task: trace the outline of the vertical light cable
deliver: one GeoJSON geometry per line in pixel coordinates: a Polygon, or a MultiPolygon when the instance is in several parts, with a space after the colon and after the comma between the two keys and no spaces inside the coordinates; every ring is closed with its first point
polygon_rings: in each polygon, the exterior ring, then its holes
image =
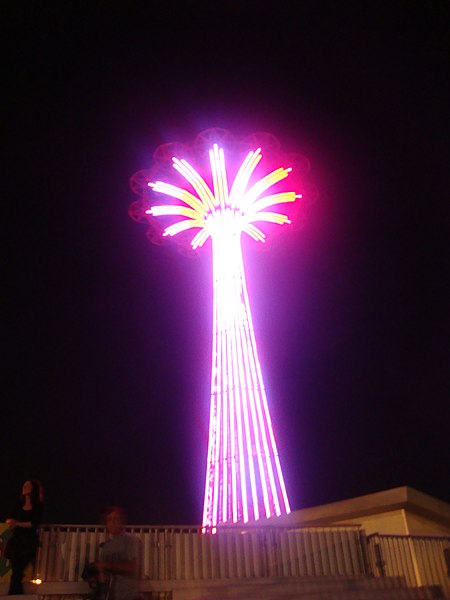
{"type": "MultiPolygon", "coordinates": [[[[254,365],[256,372],[254,376],[259,383],[262,406],[258,405],[260,410],[262,408],[264,415],[260,417],[261,423],[266,422],[268,435],[270,442],[272,453],[269,453],[267,435],[263,437],[265,450],[268,457],[268,462],[269,478],[272,490],[274,490],[275,512],[277,515],[281,514],[280,505],[273,472],[271,456],[274,459],[278,481],[281,489],[285,512],[289,513],[290,509],[280,463],[274,435],[263,382],[260,364],[257,356],[255,335],[252,322],[246,285],[244,284],[245,303],[248,307],[249,328],[251,341],[251,346],[254,351],[254,365]]],[[[245,275],[242,254],[241,256],[241,266],[245,282],[245,275]]]]}
{"type": "MultiPolygon", "coordinates": [[[[246,370],[246,366],[243,359],[242,346],[242,306],[241,302],[242,294],[242,277],[239,273],[239,286],[236,286],[236,296],[235,300],[236,304],[236,325],[234,334],[236,367],[239,374],[239,386],[241,399],[241,403],[244,419],[244,423],[246,446],[246,450],[249,472],[253,510],[253,516],[256,521],[259,517],[259,505],[255,474],[252,435],[249,412],[249,396],[251,392],[247,383],[246,370]]],[[[255,443],[257,447],[260,441],[255,437],[255,443]]]]}

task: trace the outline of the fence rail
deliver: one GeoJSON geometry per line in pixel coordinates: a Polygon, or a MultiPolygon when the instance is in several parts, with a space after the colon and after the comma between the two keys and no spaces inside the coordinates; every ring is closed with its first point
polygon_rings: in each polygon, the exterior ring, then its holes
{"type": "MultiPolygon", "coordinates": [[[[367,537],[358,526],[301,528],[285,527],[238,527],[222,528],[215,534],[202,534],[199,528],[134,526],[126,529],[142,541],[142,580],[144,586],[156,584],[163,590],[173,582],[209,580],[277,578],[314,576],[375,577],[401,577],[408,586],[439,586],[445,595],[450,600],[450,537],[387,535],[374,534],[367,537]]],[[[72,587],[80,588],[84,566],[98,559],[99,547],[106,539],[104,527],[97,525],[44,525],[41,530],[41,542],[36,565],[36,572],[43,580],[64,590],[70,595],[72,587]]],[[[164,598],[168,600],[168,592],[160,591],[164,598]]]]}
{"type": "Polygon", "coordinates": [[[369,562],[370,568],[375,575],[383,577],[392,576],[404,576],[409,586],[439,585],[447,598],[450,598],[450,537],[420,536],[390,535],[373,534],[367,537],[369,562]]]}
{"type": "MultiPolygon", "coordinates": [[[[365,538],[360,527],[294,528],[274,527],[222,528],[215,534],[202,534],[199,529],[186,527],[131,527],[126,529],[142,541],[142,578],[156,580],[174,580],[246,578],[304,576],[355,576],[367,574],[369,566],[365,538]]],[[[107,539],[102,526],[46,525],[41,530],[41,545],[36,566],[38,574],[46,581],[74,582],[80,580],[85,565],[96,560],[100,544],[107,539]]]]}

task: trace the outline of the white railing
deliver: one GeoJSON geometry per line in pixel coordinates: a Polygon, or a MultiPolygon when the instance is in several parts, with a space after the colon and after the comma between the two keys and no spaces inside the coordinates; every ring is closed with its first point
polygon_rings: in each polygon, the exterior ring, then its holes
{"type": "Polygon", "coordinates": [[[368,536],[369,562],[371,571],[377,576],[385,577],[394,576],[404,576],[409,586],[439,585],[446,597],[450,599],[450,537],[421,536],[387,535],[375,534],[368,536]]]}
{"type": "MultiPolygon", "coordinates": [[[[375,534],[367,537],[358,526],[305,528],[265,527],[222,528],[214,535],[201,533],[200,529],[191,527],[162,527],[134,526],[126,529],[142,541],[142,589],[159,599],[169,600],[173,589],[178,586],[209,584],[211,580],[260,580],[265,578],[328,577],[360,578],[366,576],[378,578],[400,578],[408,586],[439,586],[446,597],[450,599],[450,537],[383,535],[375,534]]],[[[96,525],[44,525],[41,530],[41,542],[36,565],[36,573],[46,582],[45,600],[52,598],[67,599],[85,596],[89,590],[81,578],[84,567],[98,558],[99,545],[106,540],[104,527],[96,525]]]]}
{"type": "MultiPolygon", "coordinates": [[[[180,580],[306,576],[330,576],[335,575],[356,576],[367,574],[367,564],[365,537],[359,527],[336,527],[299,529],[276,527],[221,528],[216,534],[202,534],[199,529],[187,527],[128,527],[126,529],[140,538],[142,545],[142,578],[154,580],[180,580]]],[[[101,526],[47,525],[41,529],[41,544],[36,567],[37,572],[44,581],[74,582],[79,581],[86,564],[96,560],[99,546],[106,538],[104,530],[101,526]]]]}

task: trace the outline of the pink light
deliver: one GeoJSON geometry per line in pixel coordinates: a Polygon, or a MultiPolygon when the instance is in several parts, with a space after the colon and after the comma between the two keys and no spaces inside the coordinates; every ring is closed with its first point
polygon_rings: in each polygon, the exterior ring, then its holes
{"type": "Polygon", "coordinates": [[[295,202],[300,195],[290,191],[267,194],[268,189],[288,178],[291,168],[281,167],[250,183],[262,158],[261,148],[249,151],[229,188],[224,150],[214,143],[209,151],[212,190],[201,175],[184,159],[172,158],[173,167],[190,185],[194,193],[162,181],[148,184],[154,192],[175,198],[180,203],[154,206],[146,212],[154,217],[166,216],[178,219],[165,229],[164,235],[172,236],[191,229],[198,229],[191,242],[193,249],[200,247],[211,237],[213,254],[213,325],[210,418],[202,530],[214,532],[219,524],[230,522],[245,522],[290,512],[290,508],[273,431],[258,355],[246,283],[241,244],[242,233],[246,233],[258,241],[265,241],[265,233],[254,224],[267,222],[281,225],[290,223],[288,216],[270,209],[280,204],[295,202]]]}
{"type": "MultiPolygon", "coordinates": [[[[249,469],[249,477],[253,506],[257,505],[257,494],[254,469],[253,462],[250,450],[251,448],[251,439],[249,421],[245,376],[242,372],[242,363],[239,359],[239,346],[236,337],[240,334],[239,325],[235,320],[233,331],[233,365],[235,372],[235,385],[239,392],[239,398],[241,413],[243,417],[244,433],[244,438],[249,469]]],[[[239,338],[239,345],[241,340],[239,338]]]]}

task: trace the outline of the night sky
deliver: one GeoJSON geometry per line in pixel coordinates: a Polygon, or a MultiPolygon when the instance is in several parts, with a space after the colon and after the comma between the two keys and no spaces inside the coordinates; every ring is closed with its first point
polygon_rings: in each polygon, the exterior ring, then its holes
{"type": "Polygon", "coordinates": [[[4,368],[2,409],[0,518],[4,518],[26,478],[41,479],[46,493],[46,523],[97,523],[104,504],[121,504],[133,524],[200,524],[208,432],[212,309],[210,252],[206,249],[195,259],[183,255],[176,244],[150,244],[144,226],[129,219],[128,206],[137,198],[129,188],[132,173],[150,167],[156,146],[178,140],[190,144],[198,132],[213,127],[228,129],[239,137],[261,131],[273,133],[287,150],[303,153],[311,162],[308,178],[320,191],[301,228],[293,228],[262,253],[255,243],[245,243],[247,274],[257,340],[281,461],[292,508],[298,509],[406,485],[450,502],[448,337],[449,179],[448,126],[449,2],[296,2],[229,2],[1,2],[7,72],[3,82],[3,192],[4,252],[4,368]]]}

